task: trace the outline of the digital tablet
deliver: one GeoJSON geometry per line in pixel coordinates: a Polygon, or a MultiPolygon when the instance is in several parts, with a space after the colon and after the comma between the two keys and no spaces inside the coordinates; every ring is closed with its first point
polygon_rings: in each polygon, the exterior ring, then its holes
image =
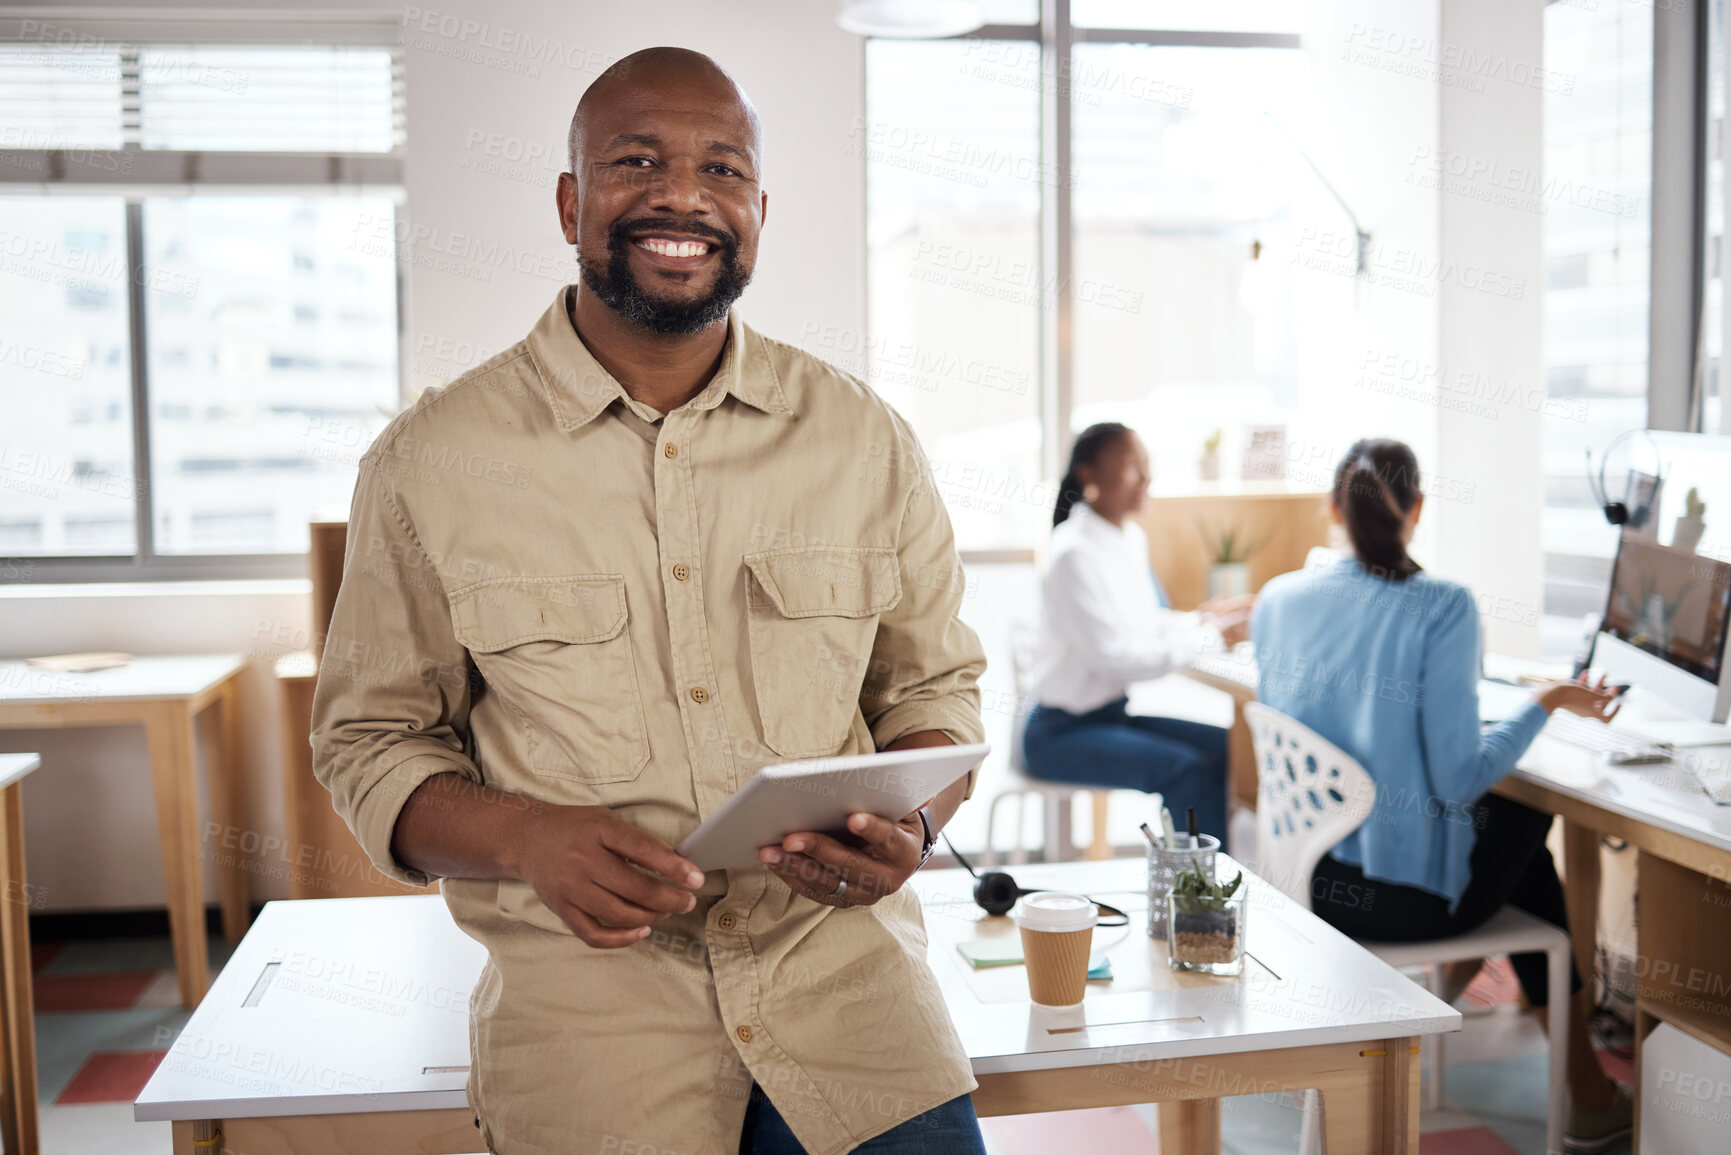
{"type": "Polygon", "coordinates": [[[849,814],[867,811],[895,822],[909,814],[981,762],[990,751],[990,744],[940,746],[862,755],[804,760],[765,766],[676,849],[702,870],[757,866],[759,848],[780,843],[787,835],[804,831],[841,834],[849,814]]]}

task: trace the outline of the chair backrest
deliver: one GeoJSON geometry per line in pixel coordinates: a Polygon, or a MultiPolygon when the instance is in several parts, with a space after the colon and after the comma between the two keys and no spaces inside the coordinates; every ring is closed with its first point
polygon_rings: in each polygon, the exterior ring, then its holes
{"type": "Polygon", "coordinates": [[[1243,709],[1252,733],[1259,776],[1259,798],[1257,814],[1257,873],[1310,910],[1310,877],[1320,858],[1365,821],[1375,807],[1375,783],[1360,763],[1298,721],[1261,703],[1247,703],[1243,709]]]}
{"type": "Polygon", "coordinates": [[[1008,633],[1014,688],[1015,714],[1013,722],[1011,746],[1009,758],[1012,769],[1026,775],[1026,763],[1023,751],[1023,739],[1028,716],[1034,704],[1027,692],[1028,678],[1039,653],[1040,631],[1038,625],[1024,620],[1011,622],[1008,633]]]}

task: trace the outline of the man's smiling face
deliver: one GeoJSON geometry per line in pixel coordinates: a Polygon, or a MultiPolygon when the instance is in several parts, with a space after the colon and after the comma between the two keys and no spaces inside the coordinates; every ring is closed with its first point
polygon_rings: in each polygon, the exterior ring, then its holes
{"type": "Polygon", "coordinates": [[[759,182],[761,143],[755,115],[726,76],[672,65],[649,65],[597,81],[585,98],[574,133],[574,197],[562,198],[565,235],[577,248],[584,287],[623,318],[658,335],[692,334],[722,320],[752,277],[766,201],[759,182]]]}

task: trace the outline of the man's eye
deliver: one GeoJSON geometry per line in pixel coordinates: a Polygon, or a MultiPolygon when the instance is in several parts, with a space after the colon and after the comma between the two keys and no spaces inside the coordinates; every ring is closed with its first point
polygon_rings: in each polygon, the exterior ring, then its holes
{"type": "Polygon", "coordinates": [[[630,156],[618,160],[612,163],[616,165],[635,167],[640,167],[654,163],[650,158],[641,156],[630,156]]]}
{"type": "Polygon", "coordinates": [[[737,170],[729,166],[717,164],[711,166],[711,171],[715,172],[721,175],[732,176],[736,176],[740,175],[737,170]]]}

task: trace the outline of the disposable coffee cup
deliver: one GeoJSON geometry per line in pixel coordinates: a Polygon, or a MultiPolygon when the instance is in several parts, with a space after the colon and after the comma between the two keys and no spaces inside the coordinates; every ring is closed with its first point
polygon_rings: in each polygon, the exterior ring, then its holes
{"type": "Polygon", "coordinates": [[[1092,932],[1099,917],[1094,903],[1082,895],[1056,892],[1041,892],[1025,895],[1011,914],[1020,931],[1032,1003],[1048,1007],[1076,1006],[1083,1001],[1089,962],[1092,932]]]}

